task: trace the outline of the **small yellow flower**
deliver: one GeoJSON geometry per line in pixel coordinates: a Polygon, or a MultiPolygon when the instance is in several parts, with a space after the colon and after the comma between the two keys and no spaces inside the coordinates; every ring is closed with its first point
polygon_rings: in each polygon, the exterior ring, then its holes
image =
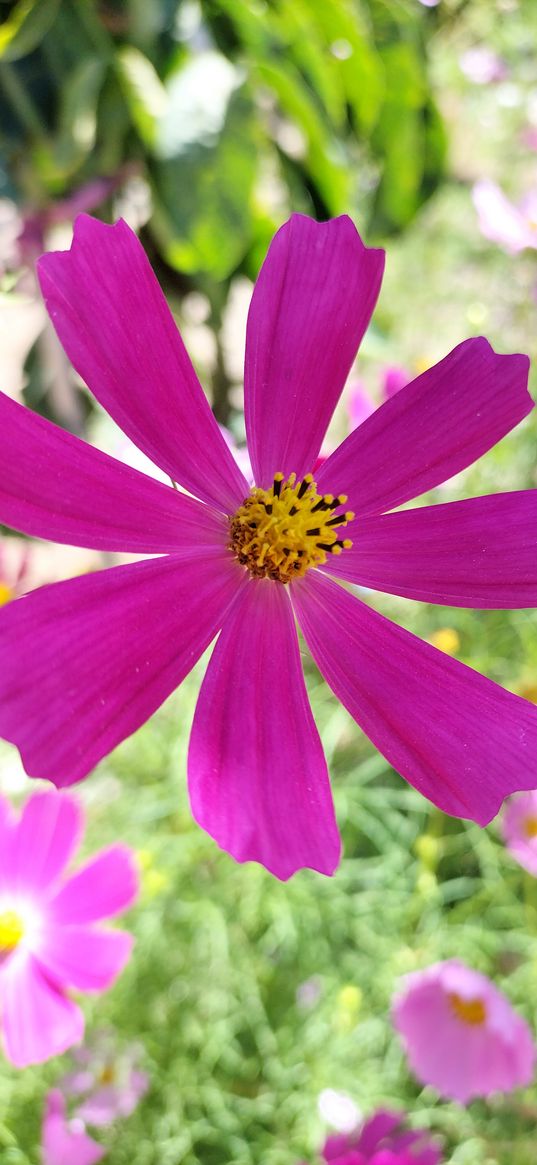
{"type": "Polygon", "coordinates": [[[450,655],[455,655],[460,647],[460,638],[458,633],[454,628],[446,627],[433,632],[429,638],[429,642],[443,652],[450,655]]]}
{"type": "Polygon", "coordinates": [[[0,580],[0,608],[10,602],[13,597],[13,592],[11,588],[2,580],[0,580]]]}

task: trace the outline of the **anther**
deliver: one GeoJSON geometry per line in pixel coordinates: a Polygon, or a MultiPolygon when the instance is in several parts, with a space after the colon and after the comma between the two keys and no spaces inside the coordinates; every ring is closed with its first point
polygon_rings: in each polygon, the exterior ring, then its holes
{"type": "Polygon", "coordinates": [[[305,533],[309,536],[316,536],[320,534],[320,527],[309,529],[305,533]]]}
{"type": "Polygon", "coordinates": [[[312,483],[314,477],[310,474],[307,474],[303,479],[299,488],[298,493],[298,498],[301,499],[304,495],[309,487],[312,483]]]}
{"type": "Polygon", "coordinates": [[[283,479],[283,473],[277,473],[274,477],[273,488],[273,492],[275,497],[279,497],[280,495],[283,479]]]}

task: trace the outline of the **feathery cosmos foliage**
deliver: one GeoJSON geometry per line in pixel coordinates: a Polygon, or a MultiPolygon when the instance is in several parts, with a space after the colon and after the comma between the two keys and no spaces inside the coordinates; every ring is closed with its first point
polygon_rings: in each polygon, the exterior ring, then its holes
{"type": "Polygon", "coordinates": [[[6,398],[0,400],[0,520],[31,535],[93,548],[159,556],[42,589],[11,604],[0,615],[0,733],[20,747],[26,771],[64,786],[85,777],[98,761],[146,720],[180,682],[218,634],[194,715],[188,762],[191,805],[196,820],[238,861],[257,860],[283,880],[304,866],[331,874],[341,853],[325,760],[304,687],[295,618],[318,666],[339,699],[394,767],[444,812],[488,823],[508,793],[531,786],[537,766],[537,709],[383,618],[339,582],[356,584],[428,602],[483,608],[531,607],[537,600],[537,499],[531,490],[388,513],[473,463],[531,411],[525,355],[497,355],[483,338],[469,339],[383,404],[313,473],[323,438],[376,302],[383,271],[384,252],[366,248],[347,217],[319,224],[297,214],[276,233],[254,291],[248,320],[245,369],[246,429],[255,485],[251,490],[221,435],[140,243],[123,222],[110,227],[80,215],[71,251],[46,255],[40,261],[40,281],[48,310],[69,358],[99,401],[135,443],[182,488],[174,490],[108,457],[6,398]]]}

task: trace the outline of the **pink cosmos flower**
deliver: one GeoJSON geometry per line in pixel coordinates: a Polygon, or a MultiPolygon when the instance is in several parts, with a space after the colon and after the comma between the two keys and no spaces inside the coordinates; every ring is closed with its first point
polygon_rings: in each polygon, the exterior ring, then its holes
{"type": "Polygon", "coordinates": [[[509,253],[514,254],[528,248],[537,249],[537,191],[530,191],[518,206],[509,201],[500,188],[495,183],[485,179],[473,187],[473,200],[478,215],[479,227],[485,237],[499,244],[509,253]]]}
{"type": "Polygon", "coordinates": [[[380,1109],[359,1128],[354,1132],[331,1136],[326,1141],[322,1150],[322,1156],[327,1165],[439,1165],[442,1158],[440,1149],[432,1143],[430,1136],[425,1131],[404,1131],[404,1114],[380,1109]]]}
{"type": "Polygon", "coordinates": [[[35,793],[25,804],[19,820],[15,821],[8,803],[0,798],[0,1007],[6,1056],[15,1066],[21,1068],[59,1054],[82,1038],[84,1023],[82,1012],[69,996],[68,991],[101,992],[112,984],[130,957],[132,938],[125,932],[103,929],[95,924],[120,912],[134,900],[137,892],[137,877],[131,851],[118,843],[102,851],[66,880],[61,877],[79,842],[83,826],[83,813],[77,801],[69,795],[51,791],[35,793]]]}
{"type": "Polygon", "coordinates": [[[444,1097],[466,1103],[472,1098],[527,1085],[533,1078],[536,1050],[528,1025],[514,1010],[507,999],[488,978],[457,960],[448,960],[407,976],[393,1006],[393,1022],[402,1039],[411,1069],[421,1082],[432,1086],[444,1097]]]}
{"type": "MultiPolygon", "coordinates": [[[[377,404],[371,397],[362,381],[356,381],[351,387],[347,403],[350,429],[351,432],[356,428],[376,410],[377,404]]],[[[399,366],[391,365],[384,368],[381,379],[381,392],[380,401],[384,402],[409,383],[410,378],[406,370],[399,366]]]]}
{"type": "Polygon", "coordinates": [[[96,1142],[86,1133],[83,1122],[79,1119],[67,1120],[66,1115],[64,1098],[59,1090],[52,1090],[47,1094],[42,1130],[42,1165],[94,1165],[105,1156],[106,1150],[96,1142]]]}
{"type": "Polygon", "coordinates": [[[195,711],[188,761],[190,798],[195,819],[238,861],[257,860],[283,880],[304,866],[331,874],[341,853],[325,760],[306,694],[295,618],[322,673],[345,707],[398,771],[445,812],[488,823],[507,794],[530,785],[537,767],[537,709],[385,619],[338,583],[349,582],[428,602],[483,608],[531,607],[537,601],[537,491],[524,491],[387,513],[462,470],[489,449],[531,411],[525,355],[496,355],[484,338],[469,339],[382,405],[325,460],[313,482],[311,471],[379,292],[384,253],[365,247],[348,217],[320,224],[295,214],[275,236],[255,288],[248,318],[245,373],[246,432],[256,486],[251,490],[220,433],[141,245],[123,221],[111,227],[81,215],[71,251],[44,256],[39,275],[49,312],[70,359],[102,405],[146,454],[188,492],[168,487],[105,455],[0,395],[0,520],[38,537],[105,550],[159,556],[36,590],[0,612],[0,734],[19,746],[27,772],[65,786],[86,776],[99,760],[143,723],[184,678],[218,633],[195,711]]]}
{"type": "Polygon", "coordinates": [[[18,560],[14,566],[7,562],[6,541],[0,540],[0,608],[24,592],[27,577],[31,552],[29,544],[24,545],[18,554],[18,560]]]}
{"type": "Polygon", "coordinates": [[[60,1080],[59,1087],[65,1095],[79,1098],[80,1102],[75,1110],[74,1115],[89,1124],[99,1127],[104,1127],[119,1119],[124,1119],[132,1114],[149,1088],[149,1076],[140,1070],[139,1063],[141,1049],[134,1045],[123,1048],[119,1047],[113,1032],[99,1031],[89,1044],[75,1049],[72,1053],[74,1068],[60,1080]]]}
{"type": "Polygon", "coordinates": [[[506,846],[517,862],[531,874],[537,877],[537,789],[529,792],[520,794],[509,799],[505,806],[502,821],[502,830],[506,846]]]}

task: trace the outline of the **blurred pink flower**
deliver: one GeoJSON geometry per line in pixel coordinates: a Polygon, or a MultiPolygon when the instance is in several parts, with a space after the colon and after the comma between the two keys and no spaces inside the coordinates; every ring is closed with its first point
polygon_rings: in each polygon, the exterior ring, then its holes
{"type": "Polygon", "coordinates": [[[139,1062],[142,1049],[137,1044],[121,1048],[113,1031],[96,1032],[89,1043],[73,1050],[71,1057],[75,1068],[59,1080],[58,1086],[66,1096],[82,1098],[74,1114],[90,1125],[103,1127],[131,1115],[149,1088],[149,1076],[140,1070],[139,1062]]]}
{"type": "Polygon", "coordinates": [[[23,594],[25,590],[25,582],[27,578],[29,564],[31,556],[31,545],[27,543],[21,547],[17,556],[18,560],[14,566],[8,560],[5,551],[7,539],[2,540],[0,535],[0,607],[23,594]]]}
{"type": "Polygon", "coordinates": [[[327,1165],[438,1165],[442,1158],[441,1151],[433,1142],[430,1134],[422,1130],[416,1131],[404,1130],[404,1114],[380,1109],[359,1128],[349,1133],[330,1136],[325,1142],[322,1151],[322,1156],[327,1165]]]}
{"type": "Polygon", "coordinates": [[[62,877],[66,866],[78,846],[83,828],[83,812],[77,800],[69,795],[50,791],[34,793],[25,803],[19,821],[14,818],[9,803],[0,798],[0,1004],[4,1043],[7,1057],[17,1068],[40,1062],[62,1052],[82,1038],[84,1026],[83,1014],[68,994],[72,989],[83,992],[101,992],[112,984],[129,959],[133,940],[129,934],[94,925],[117,914],[135,901],[138,885],[132,851],[118,843],[100,852],[66,880],[62,877]]]}
{"type": "Polygon", "coordinates": [[[530,191],[518,205],[511,203],[500,188],[490,180],[482,180],[475,185],[472,192],[474,204],[477,211],[480,231],[485,237],[501,245],[508,253],[515,254],[527,248],[537,249],[537,190],[530,191]]]}
{"type": "Polygon", "coordinates": [[[0,733],[19,747],[27,772],[65,786],[85,777],[98,762],[151,716],[216,639],[195,709],[187,763],[193,817],[238,861],[259,861],[283,880],[305,866],[331,875],[339,862],[340,844],[326,762],[308,700],[296,623],[321,671],[345,707],[398,771],[444,811],[487,824],[507,794],[527,786],[537,766],[537,709],[392,623],[339,583],[348,582],[428,602],[477,608],[537,606],[537,552],[530,532],[537,519],[537,491],[529,490],[412,509],[396,509],[469,466],[531,412],[527,356],[496,354],[484,338],[469,339],[386,401],[313,472],[320,447],[373,311],[382,278],[384,253],[366,247],[347,216],[321,223],[296,214],[276,233],[254,289],[248,318],[245,366],[245,424],[256,487],[250,487],[225,443],[141,245],[123,221],[112,227],[80,215],[71,248],[40,259],[40,280],[50,316],[77,371],[112,417],[179,488],[172,488],[121,464],[0,394],[0,519],[33,536],[103,550],[153,557],[38,590],[0,612],[0,733]]]}
{"type": "Polygon", "coordinates": [[[45,1110],[42,1127],[42,1165],[94,1165],[105,1157],[106,1150],[86,1134],[83,1122],[79,1119],[67,1120],[66,1115],[64,1098],[59,1090],[51,1090],[46,1097],[45,1110]]]}
{"type": "Polygon", "coordinates": [[[504,80],[508,75],[508,69],[505,61],[500,58],[488,45],[480,45],[469,48],[460,55],[459,62],[462,71],[474,84],[486,85],[504,80]]]}
{"type": "Polygon", "coordinates": [[[507,999],[487,977],[456,960],[449,960],[408,975],[393,1003],[393,1023],[402,1040],[411,1069],[421,1083],[433,1086],[441,1096],[464,1103],[473,1098],[528,1085],[533,1077],[536,1050],[528,1024],[516,1013],[507,999]]]}
{"type": "Polygon", "coordinates": [[[374,401],[362,381],[355,381],[350,387],[347,402],[349,421],[349,428],[351,432],[373,413],[379,404],[389,399],[410,382],[411,378],[404,368],[396,365],[384,367],[381,374],[380,395],[379,402],[374,401]]]}
{"type": "Polygon", "coordinates": [[[502,832],[507,848],[519,864],[531,874],[537,877],[537,790],[513,796],[506,802],[502,818],[502,832]]]}

